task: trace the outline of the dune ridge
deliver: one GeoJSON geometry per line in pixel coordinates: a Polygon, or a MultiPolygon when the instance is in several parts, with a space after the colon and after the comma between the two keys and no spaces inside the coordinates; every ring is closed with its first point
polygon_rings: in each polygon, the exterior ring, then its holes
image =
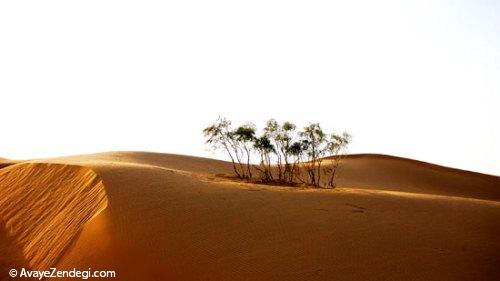
{"type": "MultiPolygon", "coordinates": [[[[90,169],[85,167],[71,165],[40,163],[21,163],[4,168],[0,170],[0,219],[2,223],[2,235],[14,242],[26,264],[32,269],[45,269],[55,264],[79,233],[84,225],[107,207],[107,198],[103,183],[99,176],[90,169]]],[[[3,261],[2,266],[9,266],[8,261],[3,261]]]]}
{"type": "Polygon", "coordinates": [[[23,161],[12,160],[4,158],[0,158],[0,169],[7,167],[14,164],[22,162],[23,161]]]}
{"type": "MultiPolygon", "coordinates": [[[[500,177],[452,168],[406,158],[379,154],[354,154],[346,156],[342,163],[337,180],[338,186],[343,187],[406,192],[450,196],[454,196],[487,200],[500,201],[500,177]]],[[[217,174],[233,175],[232,167],[230,162],[200,157],[172,154],[168,154],[149,152],[118,151],[93,154],[72,156],[39,160],[57,163],[67,163],[92,167],[95,171],[106,170],[110,167],[127,163],[147,165],[153,167],[159,167],[188,172],[211,177],[217,174]]],[[[324,161],[324,165],[328,166],[328,161],[324,161]]]]}

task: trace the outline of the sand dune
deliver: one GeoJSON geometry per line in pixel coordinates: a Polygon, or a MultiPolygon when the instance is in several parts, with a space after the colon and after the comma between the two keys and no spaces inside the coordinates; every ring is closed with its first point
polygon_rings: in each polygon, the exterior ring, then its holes
{"type": "Polygon", "coordinates": [[[500,201],[500,177],[470,172],[403,158],[384,155],[364,154],[358,155],[351,155],[343,162],[342,169],[339,179],[339,185],[347,187],[388,190],[419,193],[445,195],[492,200],[500,201]]]}
{"type": "Polygon", "coordinates": [[[500,272],[500,178],[442,167],[411,160],[379,155],[357,155],[346,158],[337,190],[327,190],[281,187],[241,183],[219,178],[213,175],[232,173],[228,162],[194,157],[152,153],[114,152],[35,161],[53,164],[18,164],[0,170],[0,192],[19,202],[20,207],[14,211],[5,205],[8,200],[0,200],[1,219],[7,221],[0,250],[5,253],[4,264],[22,264],[26,260],[33,268],[55,263],[59,269],[86,268],[116,270],[120,280],[498,280],[500,272]],[[29,230],[26,225],[19,226],[12,222],[32,221],[41,216],[26,209],[34,204],[46,204],[48,199],[39,200],[43,195],[53,199],[52,204],[58,205],[65,200],[76,204],[60,216],[61,220],[52,230],[42,227],[36,231],[29,230]],[[48,243],[72,241],[67,251],[52,252],[42,247],[41,236],[48,243]],[[27,193],[25,189],[34,182],[45,188],[27,193]],[[63,237],[35,233],[51,233],[56,227],[63,237]],[[82,174],[92,175],[96,173],[93,186],[82,174]],[[62,220],[77,217],[77,223],[62,220]],[[105,197],[109,202],[107,208],[100,212],[104,207],[105,197]],[[11,248],[13,238],[18,246],[11,248]],[[7,175],[9,171],[20,175],[7,175]]]}
{"type": "MultiPolygon", "coordinates": [[[[85,223],[101,212],[108,205],[103,184],[99,177],[90,169],[83,167],[67,165],[34,163],[25,163],[10,166],[0,170],[0,215],[2,236],[7,242],[2,242],[2,246],[12,253],[17,253],[14,262],[24,264],[35,269],[43,269],[55,264],[65,250],[79,233],[85,223]],[[20,255],[23,259],[19,260],[20,255]]],[[[1,269],[3,273],[11,266],[8,256],[2,255],[1,269]]]]}
{"type": "MultiPolygon", "coordinates": [[[[433,194],[492,200],[500,201],[500,177],[450,168],[414,160],[392,156],[373,154],[360,154],[356,155],[349,155],[344,159],[338,179],[339,186],[345,187],[433,194]]],[[[198,157],[170,154],[165,154],[141,152],[113,152],[97,154],[67,157],[47,160],[51,161],[78,164],[92,167],[96,167],[124,163],[140,164],[199,174],[211,175],[218,174],[232,174],[232,168],[230,163],[222,161],[198,157]]],[[[328,161],[324,161],[324,165],[328,165],[328,161]]]]}

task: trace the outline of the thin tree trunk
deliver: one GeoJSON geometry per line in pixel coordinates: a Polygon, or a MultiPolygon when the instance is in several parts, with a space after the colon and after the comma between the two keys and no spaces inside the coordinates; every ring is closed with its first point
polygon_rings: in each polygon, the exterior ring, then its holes
{"type": "Polygon", "coordinates": [[[239,147],[235,144],[233,143],[231,144],[233,149],[233,150],[235,153],[236,158],[238,162],[239,168],[240,166],[241,173],[243,178],[246,178],[245,170],[243,165],[242,163],[241,154],[242,154],[238,148],[239,147]]]}
{"type": "Polygon", "coordinates": [[[267,163],[269,175],[270,180],[272,181],[274,179],[272,174],[271,159],[269,153],[267,155],[267,163]]]}
{"type": "Polygon", "coordinates": [[[238,171],[236,165],[236,164],[232,155],[229,149],[225,143],[223,145],[225,148],[231,159],[231,160],[233,167],[234,171],[238,177],[239,178],[241,178],[242,177],[238,171]]]}
{"type": "Polygon", "coordinates": [[[320,181],[321,179],[321,168],[322,160],[318,160],[317,169],[317,182],[316,187],[320,187],[321,183],[320,181]]]}
{"type": "Polygon", "coordinates": [[[248,147],[246,145],[244,146],[247,156],[247,169],[249,178],[252,178],[252,175],[250,167],[250,153],[248,147]]]}

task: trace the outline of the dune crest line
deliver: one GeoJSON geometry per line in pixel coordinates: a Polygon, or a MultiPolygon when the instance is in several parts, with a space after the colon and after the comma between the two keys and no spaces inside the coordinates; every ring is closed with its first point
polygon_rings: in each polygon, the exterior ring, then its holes
{"type": "MultiPolygon", "coordinates": [[[[5,235],[15,241],[24,260],[32,269],[43,270],[55,265],[58,260],[79,233],[85,224],[107,207],[108,201],[103,182],[97,174],[89,168],[81,166],[62,164],[36,163],[23,163],[10,166],[0,170],[0,219],[5,235]]],[[[10,266],[7,264],[0,264],[4,266],[10,266]]],[[[0,253],[2,256],[7,253],[0,253]]]]}

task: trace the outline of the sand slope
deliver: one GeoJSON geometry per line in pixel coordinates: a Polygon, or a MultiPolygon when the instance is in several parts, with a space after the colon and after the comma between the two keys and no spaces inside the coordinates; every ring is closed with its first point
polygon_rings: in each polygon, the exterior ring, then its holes
{"type": "MultiPolygon", "coordinates": [[[[59,268],[85,268],[116,270],[120,280],[498,280],[500,273],[500,178],[466,172],[394,157],[371,155],[360,155],[347,158],[339,181],[341,187],[334,190],[320,190],[267,186],[232,182],[214,177],[214,174],[231,173],[231,166],[226,162],[194,157],[151,153],[115,152],[37,161],[85,166],[96,172],[105,184],[108,207],[93,219],[77,225],[84,227],[67,252],[60,253],[59,268]]],[[[16,193],[12,189],[5,194],[16,193]]],[[[17,255],[11,254],[11,262],[17,255]]]]}
{"type": "Polygon", "coordinates": [[[90,220],[106,207],[107,201],[103,183],[99,177],[89,168],[67,165],[36,163],[26,163],[9,166],[0,170],[0,208],[1,236],[0,249],[5,249],[9,254],[0,255],[0,269],[3,273],[14,264],[22,264],[34,269],[43,269],[54,265],[61,256],[66,248],[72,243],[81,230],[84,224],[90,220]],[[14,259],[8,259],[9,255],[14,255],[14,259]]]}
{"type": "Polygon", "coordinates": [[[388,190],[419,193],[444,195],[493,200],[500,201],[500,177],[482,174],[440,166],[428,163],[402,158],[384,155],[366,154],[350,155],[343,163],[339,179],[339,185],[346,187],[360,187],[369,189],[388,190]]]}

